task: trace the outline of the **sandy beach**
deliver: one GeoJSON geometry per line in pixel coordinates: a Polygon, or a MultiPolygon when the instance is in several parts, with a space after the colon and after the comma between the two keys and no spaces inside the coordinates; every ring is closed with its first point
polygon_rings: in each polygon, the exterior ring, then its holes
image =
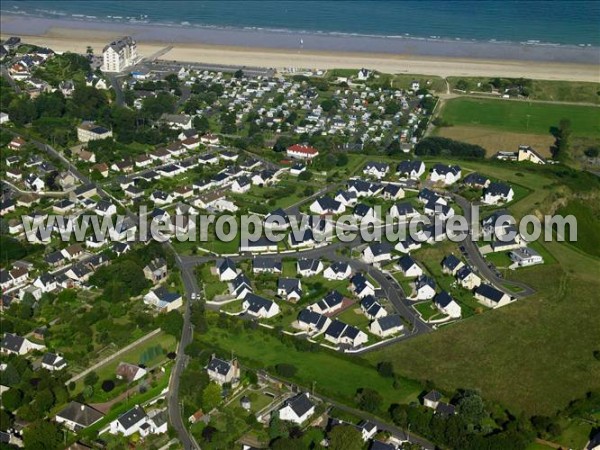
{"type": "MultiPolygon", "coordinates": [[[[419,74],[445,77],[450,76],[478,76],[521,77],[533,79],[600,82],[600,65],[538,61],[462,58],[380,53],[328,51],[297,49],[258,48],[171,41],[161,42],[138,38],[138,52],[145,58],[162,51],[160,58],[174,61],[287,69],[292,68],[305,69],[359,68],[364,67],[387,73],[419,74]],[[171,48],[164,52],[167,47],[171,48]]],[[[91,46],[97,54],[101,53],[103,46],[117,35],[111,30],[51,27],[44,30],[44,34],[36,35],[29,31],[20,35],[25,42],[48,47],[60,52],[69,51],[85,53],[87,46],[91,46]]],[[[125,23],[120,30],[120,34],[136,34],[125,23]]],[[[7,34],[2,33],[2,38],[6,38],[7,34]]]]}

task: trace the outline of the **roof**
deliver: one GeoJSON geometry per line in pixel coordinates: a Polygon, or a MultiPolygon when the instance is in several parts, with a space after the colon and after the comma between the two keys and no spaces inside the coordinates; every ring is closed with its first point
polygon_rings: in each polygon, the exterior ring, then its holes
{"type": "Polygon", "coordinates": [[[228,374],[231,368],[231,363],[227,361],[223,360],[219,358],[213,357],[207,366],[207,370],[210,371],[215,372],[219,374],[224,376],[228,374]]]}
{"type": "Polygon", "coordinates": [[[392,314],[376,319],[380,327],[384,331],[403,326],[401,317],[396,314],[392,314]]]}
{"type": "Polygon", "coordinates": [[[439,402],[436,408],[436,412],[439,413],[443,415],[454,415],[455,413],[455,408],[453,405],[442,402],[439,402]]]}
{"type": "Polygon", "coordinates": [[[434,280],[430,277],[426,275],[422,275],[417,278],[415,285],[416,283],[416,288],[419,289],[427,285],[431,287],[433,289],[435,289],[436,284],[434,280]]]}
{"type": "Polygon", "coordinates": [[[180,294],[176,292],[172,292],[168,291],[165,287],[162,286],[152,291],[161,302],[170,303],[180,298],[181,296],[180,294]]]}
{"type": "Polygon", "coordinates": [[[236,272],[236,267],[234,261],[227,257],[226,257],[217,264],[217,267],[220,274],[221,274],[225,273],[228,269],[233,270],[231,271],[236,272]]]}
{"type": "Polygon", "coordinates": [[[431,390],[431,391],[427,393],[424,397],[425,400],[436,402],[440,401],[442,398],[443,397],[441,393],[435,390],[431,390]]]}
{"type": "Polygon", "coordinates": [[[247,301],[249,306],[248,309],[253,312],[257,312],[261,309],[269,310],[272,306],[274,302],[265,298],[264,298],[252,293],[250,293],[245,297],[245,301],[247,301]]]}
{"type": "Polygon", "coordinates": [[[502,299],[505,294],[492,286],[488,284],[482,284],[475,289],[475,293],[484,297],[492,301],[497,303],[502,299]]]}
{"type": "Polygon", "coordinates": [[[327,322],[328,318],[326,316],[308,309],[303,309],[299,314],[297,320],[304,323],[315,326],[316,328],[320,330],[324,327],[327,322]]]}
{"type": "Polygon", "coordinates": [[[372,243],[369,247],[373,255],[376,256],[387,254],[391,253],[393,246],[387,242],[374,242],[376,243],[372,243]]]}
{"type": "Polygon", "coordinates": [[[396,450],[396,448],[393,444],[387,443],[382,442],[377,440],[373,440],[370,447],[369,446],[369,450],[396,450]]]}
{"type": "Polygon", "coordinates": [[[281,261],[276,260],[273,258],[257,256],[253,260],[253,269],[273,270],[277,269],[281,271],[282,267],[281,261]]]}
{"type": "Polygon", "coordinates": [[[453,299],[448,292],[444,291],[442,291],[435,296],[434,301],[435,303],[441,307],[445,307],[447,306],[454,301],[453,299]]]}
{"type": "Polygon", "coordinates": [[[316,259],[302,258],[297,261],[298,269],[302,271],[310,270],[313,271],[317,271],[320,264],[320,260],[316,259]]]}
{"type": "Polygon", "coordinates": [[[300,280],[293,278],[279,278],[278,283],[278,289],[283,289],[286,293],[290,293],[294,291],[300,291],[300,280]]]}
{"type": "Polygon", "coordinates": [[[48,365],[53,366],[58,365],[56,364],[62,361],[60,360],[64,361],[62,357],[56,354],[52,353],[45,353],[42,359],[42,363],[48,365]]]}
{"type": "Polygon", "coordinates": [[[345,323],[337,319],[335,319],[329,326],[325,332],[325,334],[332,337],[337,339],[337,338],[341,337],[345,329],[348,325],[345,323]]]}
{"type": "Polygon", "coordinates": [[[316,155],[319,151],[315,148],[307,145],[299,144],[295,144],[287,148],[287,151],[292,152],[298,153],[302,153],[308,155],[316,155]]]}
{"type": "Polygon", "coordinates": [[[138,372],[141,368],[133,364],[125,362],[120,362],[116,370],[116,374],[120,377],[125,379],[129,381],[133,381],[136,376],[138,372]]]}
{"type": "Polygon", "coordinates": [[[505,197],[509,194],[511,190],[511,186],[505,183],[497,182],[492,182],[489,186],[489,187],[485,189],[485,194],[497,195],[505,197]]]}
{"type": "Polygon", "coordinates": [[[436,173],[444,175],[450,173],[454,175],[456,175],[461,171],[460,167],[456,165],[452,166],[441,164],[436,164],[432,169],[432,171],[436,172],[436,173]]]}
{"type": "Polygon", "coordinates": [[[143,408],[137,405],[135,407],[120,416],[117,420],[122,425],[125,430],[127,430],[147,417],[147,416],[143,408]]]}
{"type": "Polygon", "coordinates": [[[354,210],[354,214],[360,217],[364,217],[372,211],[372,207],[368,205],[361,203],[360,203],[355,206],[354,210]]]}
{"type": "Polygon", "coordinates": [[[307,393],[301,393],[289,399],[284,403],[284,407],[290,407],[297,417],[302,417],[312,409],[314,405],[310,400],[307,393]]]}
{"type": "Polygon", "coordinates": [[[419,171],[419,170],[423,164],[423,162],[418,160],[411,161],[409,160],[405,160],[400,162],[397,166],[397,170],[400,174],[405,173],[409,173],[413,171],[419,171]]]}
{"type": "Polygon", "coordinates": [[[345,273],[347,270],[349,265],[345,262],[341,261],[336,261],[331,264],[330,269],[334,271],[334,273],[345,273]]]}
{"type": "Polygon", "coordinates": [[[340,208],[341,204],[341,203],[335,200],[328,196],[323,196],[316,200],[316,201],[323,210],[328,211],[336,211],[340,208]]]}
{"type": "Polygon", "coordinates": [[[24,343],[25,339],[22,337],[15,334],[6,333],[2,341],[1,346],[3,348],[15,352],[19,352],[24,343]]]}
{"type": "Polygon", "coordinates": [[[57,414],[57,417],[61,417],[77,424],[83,427],[87,427],[101,419],[104,415],[103,413],[87,405],[72,400],[68,405],[57,414]]]}
{"type": "Polygon", "coordinates": [[[398,260],[398,264],[400,268],[404,271],[406,271],[413,267],[416,263],[413,258],[408,255],[404,255],[398,260]]]}
{"type": "Polygon", "coordinates": [[[486,177],[476,172],[475,172],[468,174],[463,180],[464,184],[475,185],[484,185],[489,179],[486,177]]]}
{"type": "Polygon", "coordinates": [[[443,263],[442,261],[442,266],[449,269],[450,270],[454,270],[461,262],[461,260],[454,255],[450,254],[444,258],[443,263]]]}

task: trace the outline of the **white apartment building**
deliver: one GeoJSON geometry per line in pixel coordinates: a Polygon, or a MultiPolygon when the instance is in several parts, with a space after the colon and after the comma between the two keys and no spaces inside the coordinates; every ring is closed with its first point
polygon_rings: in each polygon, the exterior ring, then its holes
{"type": "Polygon", "coordinates": [[[101,68],[103,72],[122,72],[128,67],[133,65],[138,60],[137,47],[136,41],[130,36],[126,36],[118,39],[105,46],[103,50],[103,64],[101,68]]]}

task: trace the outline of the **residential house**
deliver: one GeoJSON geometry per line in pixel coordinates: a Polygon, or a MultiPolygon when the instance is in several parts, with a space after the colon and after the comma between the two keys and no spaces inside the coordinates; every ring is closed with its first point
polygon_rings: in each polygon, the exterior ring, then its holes
{"type": "Polygon", "coordinates": [[[426,204],[435,203],[443,205],[447,205],[447,201],[443,197],[437,193],[427,188],[424,188],[419,192],[418,199],[421,203],[426,204]]]}
{"type": "Polygon", "coordinates": [[[300,393],[284,402],[283,406],[278,411],[280,420],[287,421],[300,425],[308,420],[315,412],[315,404],[311,401],[308,393],[300,393]]]}
{"type": "Polygon", "coordinates": [[[387,315],[374,320],[369,326],[369,330],[374,334],[382,338],[384,338],[398,333],[404,331],[404,325],[400,316],[396,314],[387,315]]]}
{"type": "Polygon", "coordinates": [[[429,392],[423,397],[423,405],[428,408],[433,409],[435,410],[443,397],[441,393],[435,390],[433,390],[429,392]]]}
{"type": "Polygon", "coordinates": [[[426,275],[422,275],[416,279],[415,284],[416,300],[427,300],[432,299],[435,295],[436,282],[430,277],[426,275]]]}
{"type": "Polygon", "coordinates": [[[213,354],[206,368],[210,381],[214,382],[222,386],[227,383],[234,385],[239,382],[241,371],[238,362],[236,358],[228,361],[217,357],[213,354]]]}
{"type": "Polygon", "coordinates": [[[220,281],[229,281],[233,280],[238,276],[237,271],[235,263],[229,258],[225,258],[222,260],[217,261],[217,271],[220,281]]]}
{"type": "Polygon", "coordinates": [[[357,195],[355,191],[341,191],[341,190],[336,193],[336,195],[333,200],[340,202],[343,206],[347,207],[355,205],[357,201],[357,195]]]}
{"type": "Polygon", "coordinates": [[[482,189],[487,188],[490,184],[490,179],[476,172],[472,172],[463,179],[462,183],[466,186],[477,189],[482,189]]]}
{"type": "Polygon", "coordinates": [[[425,165],[422,161],[416,160],[404,160],[399,163],[396,169],[396,173],[398,174],[400,178],[405,178],[410,179],[417,180],[424,174],[425,170],[425,165]]]}
{"type": "Polygon", "coordinates": [[[325,279],[330,280],[341,280],[348,279],[352,273],[352,269],[348,263],[341,261],[337,261],[332,263],[328,268],[324,270],[323,275],[325,279]]]}
{"type": "Polygon", "coordinates": [[[142,406],[136,405],[135,407],[126,412],[110,423],[109,432],[112,434],[121,434],[127,437],[135,433],[140,431],[142,425],[146,424],[148,417],[142,406]]]}
{"type": "Polygon", "coordinates": [[[67,406],[57,413],[54,419],[57,423],[61,424],[70,430],[76,433],[96,423],[104,417],[103,413],[87,405],[72,400],[67,406]]]}
{"type": "Polygon", "coordinates": [[[481,303],[486,306],[490,308],[498,308],[507,305],[514,300],[507,294],[499,290],[488,284],[481,284],[475,289],[474,294],[475,298],[481,303]]]}
{"type": "Polygon", "coordinates": [[[10,150],[18,151],[19,150],[25,146],[27,142],[22,138],[18,136],[14,138],[7,145],[10,150]]]}
{"type": "Polygon", "coordinates": [[[159,287],[145,295],[143,299],[145,304],[155,307],[161,312],[168,312],[182,307],[183,303],[182,296],[176,292],[170,292],[164,287],[159,287]]]}
{"type": "Polygon", "coordinates": [[[0,346],[0,352],[3,354],[9,354],[24,355],[32,351],[41,350],[45,349],[44,345],[36,344],[26,338],[10,333],[5,333],[0,346]]]}
{"type": "Polygon", "coordinates": [[[374,178],[381,179],[385,177],[389,171],[389,166],[387,163],[383,163],[371,161],[364,166],[363,170],[363,174],[374,177],[374,178]]]}
{"type": "Polygon", "coordinates": [[[360,307],[362,311],[370,320],[374,320],[383,317],[387,316],[387,311],[383,307],[376,299],[373,295],[368,295],[363,298],[360,302],[360,307]]]}
{"type": "Polygon", "coordinates": [[[295,144],[289,147],[288,146],[286,153],[288,157],[296,159],[308,160],[312,160],[314,158],[319,155],[318,150],[313,147],[306,145],[299,144],[295,144]]]}
{"type": "Polygon", "coordinates": [[[442,262],[442,273],[452,275],[454,276],[458,270],[464,267],[464,263],[458,258],[455,255],[451,254],[446,256],[442,262]]]}
{"type": "Polygon", "coordinates": [[[246,314],[248,314],[256,318],[263,318],[267,319],[276,316],[280,311],[279,306],[274,302],[259,296],[252,293],[250,293],[245,296],[244,301],[242,306],[246,314]]]}
{"type": "Polygon", "coordinates": [[[547,160],[531,147],[529,146],[520,145],[518,150],[517,159],[519,162],[526,161],[531,162],[537,164],[543,165],[547,163],[547,160]]]}
{"type": "Polygon", "coordinates": [[[151,281],[155,284],[161,281],[166,278],[168,273],[166,260],[163,258],[154,258],[149,264],[144,267],[143,271],[145,278],[151,281]]]}
{"type": "Polygon", "coordinates": [[[101,140],[113,137],[112,131],[104,127],[97,125],[93,122],[89,121],[83,121],[77,128],[77,135],[79,142],[86,143],[93,140],[101,140]]]}
{"type": "Polygon", "coordinates": [[[142,378],[147,374],[147,370],[134,364],[132,364],[125,362],[120,362],[116,369],[116,378],[120,380],[124,380],[128,383],[134,382],[142,378]]]}
{"type": "Polygon", "coordinates": [[[323,264],[320,260],[316,259],[301,258],[297,262],[297,273],[304,277],[308,277],[316,275],[322,272],[324,268],[323,264]]]}
{"type": "Polygon", "coordinates": [[[51,353],[46,353],[43,357],[41,363],[41,367],[47,370],[52,371],[58,371],[63,369],[67,367],[67,363],[63,357],[57,354],[51,353]]]}
{"type": "Polygon", "coordinates": [[[116,205],[107,200],[103,199],[96,204],[95,209],[96,214],[103,217],[109,217],[117,213],[116,205]]]}
{"type": "Polygon", "coordinates": [[[453,184],[458,181],[461,177],[461,168],[455,165],[451,166],[437,163],[431,170],[430,178],[432,182],[438,182],[443,184],[447,186],[453,184]]]}
{"type": "Polygon", "coordinates": [[[300,279],[290,278],[279,278],[277,288],[277,295],[282,298],[295,303],[301,298],[302,292],[302,288],[300,279]]]}
{"type": "Polygon", "coordinates": [[[233,181],[232,186],[232,192],[240,194],[247,192],[251,189],[252,185],[252,180],[247,177],[243,176],[238,178],[233,181]]]}
{"type": "Polygon", "coordinates": [[[376,213],[374,208],[368,205],[362,203],[358,203],[354,208],[353,214],[359,224],[365,224],[374,222],[376,219],[376,213]]]}
{"type": "Polygon", "coordinates": [[[257,274],[262,273],[282,274],[282,265],[281,261],[276,260],[272,258],[258,256],[253,258],[253,273],[257,274]]]}
{"type": "Polygon", "coordinates": [[[499,182],[492,182],[488,187],[484,189],[482,200],[483,203],[489,205],[496,205],[500,203],[508,203],[512,201],[514,196],[514,192],[511,186],[507,184],[499,182]]]}
{"type": "Polygon", "coordinates": [[[253,292],[253,289],[251,285],[250,281],[246,275],[241,272],[230,284],[230,290],[232,294],[237,299],[243,299],[249,294],[253,292]]]}
{"type": "Polygon", "coordinates": [[[460,285],[466,289],[472,290],[480,285],[482,281],[480,277],[476,275],[470,267],[465,265],[458,269],[455,274],[456,278],[460,285]]]}
{"type": "Polygon", "coordinates": [[[329,326],[331,322],[331,319],[323,314],[311,310],[307,308],[302,310],[299,314],[297,318],[297,325],[300,329],[308,332],[309,333],[320,333],[325,331],[329,326]]]}
{"type": "Polygon", "coordinates": [[[397,261],[396,266],[399,270],[401,270],[404,276],[412,278],[421,276],[423,273],[423,271],[413,258],[408,255],[404,255],[397,261]]]}
{"type": "Polygon", "coordinates": [[[340,321],[336,319],[332,321],[328,328],[326,330],[324,336],[325,340],[337,345],[346,345],[354,348],[360,346],[368,341],[368,336],[357,328],[340,321]]]}
{"type": "Polygon", "coordinates": [[[392,245],[386,242],[374,242],[369,245],[363,250],[362,255],[362,259],[366,262],[370,264],[377,264],[383,262],[390,261],[392,257],[391,258],[392,245]]]}
{"type": "Polygon", "coordinates": [[[462,313],[460,305],[445,291],[442,291],[435,296],[433,301],[435,306],[440,312],[453,318],[460,318],[462,313]]]}
{"type": "Polygon", "coordinates": [[[389,211],[389,215],[393,218],[397,218],[401,220],[406,220],[415,217],[419,216],[418,211],[413,207],[411,203],[407,202],[397,203],[392,206],[389,211]]]}
{"type": "Polygon", "coordinates": [[[382,192],[383,200],[396,200],[401,199],[405,197],[405,192],[403,188],[399,185],[391,183],[387,183],[382,192]]]}
{"type": "Polygon", "coordinates": [[[25,177],[24,182],[27,187],[31,190],[37,192],[43,191],[45,188],[45,184],[44,180],[35,174],[34,173],[30,173],[25,177]]]}
{"type": "Polygon", "coordinates": [[[536,251],[530,248],[525,247],[512,250],[509,254],[510,259],[513,261],[515,267],[522,267],[529,266],[537,264],[543,264],[544,260],[542,256],[536,251]]]}
{"type": "Polygon", "coordinates": [[[151,194],[150,199],[152,201],[157,205],[160,206],[166,205],[172,203],[173,203],[174,199],[171,194],[164,192],[165,191],[156,190],[151,194]]]}
{"type": "Polygon", "coordinates": [[[309,306],[308,305],[308,309],[314,312],[321,314],[331,314],[341,309],[343,305],[344,298],[342,294],[335,290],[328,293],[323,299],[309,306]]]}
{"type": "Polygon", "coordinates": [[[375,290],[373,284],[361,273],[356,273],[351,279],[351,288],[356,296],[362,299],[363,298],[369,295],[375,295],[375,290]]]}

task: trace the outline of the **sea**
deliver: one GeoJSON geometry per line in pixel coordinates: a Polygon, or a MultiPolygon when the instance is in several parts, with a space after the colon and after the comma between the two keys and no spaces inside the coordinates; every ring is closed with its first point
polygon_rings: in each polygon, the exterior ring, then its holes
{"type": "MultiPolygon", "coordinates": [[[[308,49],[362,51],[452,56],[552,60],[567,60],[579,62],[597,62],[600,54],[600,1],[555,0],[517,1],[508,0],[394,1],[374,0],[352,1],[278,1],[180,1],[176,0],[148,1],[21,1],[3,0],[0,6],[0,15],[38,19],[35,27],[64,26],[74,22],[88,22],[91,28],[113,29],[125,23],[139,31],[138,39],[161,40],[161,33],[173,41],[280,48],[297,47],[308,49]]],[[[3,33],[14,32],[9,21],[3,24],[3,33]]]]}

